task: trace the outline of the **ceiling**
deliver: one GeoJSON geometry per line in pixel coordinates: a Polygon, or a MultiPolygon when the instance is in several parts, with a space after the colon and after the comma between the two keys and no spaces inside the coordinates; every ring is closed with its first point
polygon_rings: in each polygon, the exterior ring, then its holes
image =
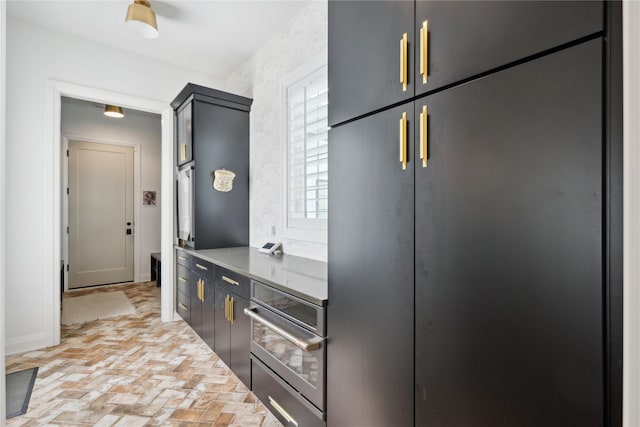
{"type": "Polygon", "coordinates": [[[234,0],[230,1],[216,0],[149,0],[156,15],[160,36],[154,40],[145,40],[125,30],[124,21],[128,5],[133,1],[119,0],[8,0],[7,5],[7,15],[28,21],[38,25],[70,34],[152,58],[168,62],[220,78],[225,78],[254,53],[312,0],[234,0]]]}

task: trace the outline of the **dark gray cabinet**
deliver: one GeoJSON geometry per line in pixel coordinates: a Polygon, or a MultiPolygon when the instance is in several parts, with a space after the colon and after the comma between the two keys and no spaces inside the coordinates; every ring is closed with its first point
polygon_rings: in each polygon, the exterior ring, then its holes
{"type": "Polygon", "coordinates": [[[246,277],[226,269],[218,267],[215,273],[215,342],[214,346],[216,353],[247,387],[251,387],[250,342],[250,320],[244,313],[244,308],[249,308],[250,279],[246,277]]]}
{"type": "Polygon", "coordinates": [[[191,326],[206,343],[213,349],[214,318],[212,313],[214,301],[214,294],[213,277],[215,268],[213,264],[196,257],[194,257],[192,263],[192,282],[191,305],[191,326]]]}
{"type": "Polygon", "coordinates": [[[414,293],[413,278],[414,238],[414,173],[413,102],[329,130],[329,163],[331,167],[329,195],[330,211],[328,264],[329,268],[329,304],[327,308],[327,421],[330,426],[360,425],[375,426],[405,426],[413,424],[413,321],[414,293]],[[401,149],[406,150],[407,164],[403,170],[401,149]],[[401,121],[406,115],[406,125],[401,121]]]}
{"type": "Polygon", "coordinates": [[[604,415],[603,246],[603,195],[602,86],[592,83],[602,81],[602,39],[595,39],[416,101],[417,111],[428,105],[429,166],[416,165],[415,218],[415,324],[416,425],[431,426],[601,426],[604,415]]]}
{"type": "Polygon", "coordinates": [[[191,286],[192,280],[191,267],[192,257],[182,250],[176,249],[176,310],[181,317],[188,323],[191,324],[191,286]]]}
{"type": "Polygon", "coordinates": [[[409,99],[413,97],[494,70],[503,66],[597,33],[603,30],[603,3],[594,1],[454,1],[357,1],[329,0],[329,42],[330,46],[329,75],[329,125],[335,125],[409,99]],[[406,42],[401,42],[406,34],[406,42]]]}
{"type": "Polygon", "coordinates": [[[394,14],[406,13],[406,2],[329,2],[329,157],[330,179],[328,336],[327,343],[327,426],[357,425],[380,426],[617,426],[621,425],[621,231],[620,42],[620,9],[618,3],[578,2],[415,2],[415,16],[410,22],[415,62],[409,57],[409,85],[414,84],[414,94],[405,95],[399,82],[400,39],[394,14]],[[376,63],[387,53],[373,54],[364,34],[372,21],[376,31],[394,39],[393,65],[377,67],[376,63]],[[420,27],[428,20],[428,78],[424,87],[419,73],[420,27]],[[387,27],[371,16],[394,4],[398,6],[387,27]],[[406,166],[403,171],[403,126],[408,126],[406,166]],[[386,90],[392,82],[397,93],[386,90]],[[405,111],[408,124],[400,120],[405,111]]]}
{"type": "Polygon", "coordinates": [[[249,114],[252,100],[244,97],[196,85],[189,83],[170,105],[176,110],[176,148],[178,168],[193,167],[192,181],[193,203],[191,217],[193,222],[189,240],[179,241],[181,245],[196,249],[244,246],[248,245],[249,235],[249,114]],[[219,191],[213,188],[214,171],[223,169],[236,173],[231,191],[219,191]]]}

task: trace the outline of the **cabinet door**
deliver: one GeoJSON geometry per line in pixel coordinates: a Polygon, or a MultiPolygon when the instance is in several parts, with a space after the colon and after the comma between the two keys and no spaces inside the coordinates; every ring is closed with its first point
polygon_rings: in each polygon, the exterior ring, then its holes
{"type": "Polygon", "coordinates": [[[330,106],[328,121],[331,126],[344,121],[410,98],[414,95],[413,57],[414,25],[414,1],[356,1],[330,0],[328,7],[328,32],[329,56],[328,69],[330,106]],[[407,33],[407,83],[405,91],[400,80],[401,72],[401,41],[407,33]]]}
{"type": "Polygon", "coordinates": [[[248,112],[194,100],[194,127],[193,131],[195,168],[195,201],[194,224],[196,239],[194,244],[196,249],[203,249],[223,247],[247,246],[249,241],[249,118],[248,112]],[[231,192],[215,191],[212,187],[212,172],[218,169],[226,169],[236,174],[231,192]]]}
{"type": "Polygon", "coordinates": [[[408,426],[413,424],[413,333],[414,317],[413,308],[414,206],[413,202],[414,178],[413,134],[413,103],[409,103],[329,130],[329,166],[331,173],[329,196],[330,212],[328,236],[331,248],[328,261],[329,303],[327,309],[327,424],[337,426],[355,425],[370,426],[408,426]],[[402,113],[407,113],[407,132],[408,162],[404,171],[400,160],[399,128],[402,113]]]}
{"type": "Polygon", "coordinates": [[[250,336],[250,318],[244,313],[244,309],[249,307],[248,301],[232,293],[233,302],[232,308],[233,312],[233,322],[231,326],[231,346],[230,350],[231,354],[231,369],[234,373],[247,387],[251,388],[251,375],[250,348],[251,337],[250,336]]]}
{"type": "Polygon", "coordinates": [[[214,329],[215,327],[214,344],[215,352],[225,363],[229,367],[231,366],[230,353],[230,324],[226,317],[226,301],[230,294],[223,289],[216,286],[215,289],[215,310],[214,314],[215,318],[214,329]]]}
{"type": "Polygon", "coordinates": [[[417,101],[416,110],[429,105],[429,166],[416,168],[416,328],[416,426],[528,427],[601,426],[603,421],[603,216],[602,39],[596,39],[417,101]]]}
{"type": "Polygon", "coordinates": [[[206,277],[204,285],[204,301],[202,304],[202,337],[209,347],[215,351],[215,297],[213,280],[209,277],[206,277]]]}
{"type": "Polygon", "coordinates": [[[200,282],[201,278],[196,273],[192,273],[191,277],[190,290],[190,306],[191,310],[190,321],[189,323],[196,333],[201,336],[202,334],[202,301],[200,300],[199,293],[200,282]]]}
{"type": "Polygon", "coordinates": [[[416,1],[416,31],[415,92],[419,94],[456,82],[603,30],[603,2],[593,1],[416,1]],[[421,52],[424,42],[420,37],[420,30],[427,20],[428,39],[426,57],[428,78],[425,83],[421,74],[421,52]]]}
{"type": "Polygon", "coordinates": [[[176,143],[177,151],[176,155],[178,165],[181,165],[190,161],[193,159],[192,151],[192,105],[189,101],[182,109],[177,111],[177,139],[176,143]]]}

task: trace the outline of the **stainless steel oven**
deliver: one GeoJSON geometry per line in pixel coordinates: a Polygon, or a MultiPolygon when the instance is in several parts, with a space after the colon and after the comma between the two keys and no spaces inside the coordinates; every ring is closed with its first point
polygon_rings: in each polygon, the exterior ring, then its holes
{"type": "Polygon", "coordinates": [[[324,307],[318,306],[258,282],[252,280],[252,289],[251,306],[243,311],[251,318],[251,353],[295,390],[300,395],[320,410],[314,412],[324,414],[325,410],[326,355],[325,314],[324,307]]]}

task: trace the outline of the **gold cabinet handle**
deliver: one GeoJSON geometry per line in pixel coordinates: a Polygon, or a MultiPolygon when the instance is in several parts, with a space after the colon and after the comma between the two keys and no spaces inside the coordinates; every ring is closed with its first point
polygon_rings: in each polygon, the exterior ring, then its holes
{"type": "Polygon", "coordinates": [[[204,301],[203,294],[203,283],[202,279],[199,279],[198,282],[198,297],[200,301],[204,301]]]}
{"type": "Polygon", "coordinates": [[[294,426],[298,426],[298,422],[281,406],[270,396],[268,396],[271,405],[290,423],[296,425],[294,426]]]}
{"type": "Polygon", "coordinates": [[[184,310],[188,310],[188,307],[183,304],[184,303],[179,303],[179,307],[183,309],[184,310]]]}
{"type": "Polygon", "coordinates": [[[223,281],[227,282],[231,284],[239,286],[239,282],[238,282],[223,275],[222,277],[223,281]]]}
{"type": "Polygon", "coordinates": [[[420,114],[420,158],[422,161],[422,167],[425,168],[427,167],[428,157],[428,112],[427,107],[428,106],[424,105],[420,114]]]}
{"type": "Polygon", "coordinates": [[[187,258],[182,256],[178,256],[178,259],[184,261],[188,260],[187,259],[187,258]]]}
{"type": "Polygon", "coordinates": [[[205,300],[205,283],[203,279],[201,282],[201,301],[204,302],[205,300]]]}
{"type": "Polygon", "coordinates": [[[403,86],[403,91],[406,91],[408,82],[407,75],[407,59],[408,48],[407,50],[408,44],[408,37],[407,33],[404,33],[402,38],[400,41],[400,82],[403,86]]]}
{"type": "Polygon", "coordinates": [[[232,325],[234,322],[234,299],[235,298],[231,297],[230,302],[230,311],[229,309],[230,321],[232,325]]]}
{"type": "Polygon", "coordinates": [[[197,263],[196,262],[196,267],[202,270],[207,271],[208,271],[208,268],[197,263]]]}
{"type": "Polygon", "coordinates": [[[180,160],[182,161],[186,160],[187,154],[187,144],[185,143],[181,143],[180,146],[180,160]]]}
{"type": "Polygon", "coordinates": [[[187,282],[187,281],[186,279],[182,277],[178,277],[178,281],[183,282],[187,282]]]}
{"type": "Polygon", "coordinates": [[[428,68],[428,22],[426,19],[422,24],[420,31],[420,73],[423,77],[423,84],[427,84],[428,68]]]}
{"type": "Polygon", "coordinates": [[[407,113],[403,111],[402,117],[399,121],[399,160],[402,164],[402,169],[406,171],[407,163],[407,140],[406,136],[407,136],[406,130],[407,126],[407,113]]]}
{"type": "Polygon", "coordinates": [[[229,314],[228,316],[229,310],[229,297],[228,294],[225,298],[225,318],[228,322],[229,320],[229,314]]]}

